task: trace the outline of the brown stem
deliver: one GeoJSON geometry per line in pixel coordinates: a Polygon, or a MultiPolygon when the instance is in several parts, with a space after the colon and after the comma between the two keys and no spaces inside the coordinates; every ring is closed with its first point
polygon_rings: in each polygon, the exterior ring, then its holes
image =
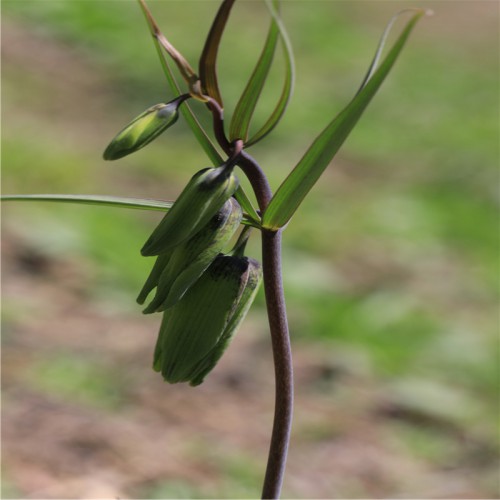
{"type": "MultiPolygon", "coordinates": [[[[272,434],[265,477],[262,492],[262,499],[276,499],[280,497],[287,457],[291,428],[293,409],[293,371],[291,349],[282,279],[281,256],[281,231],[274,232],[262,229],[262,251],[264,284],[268,317],[270,327],[275,375],[275,410],[272,434]]],[[[242,152],[238,164],[247,176],[256,195],[260,210],[263,214],[273,196],[266,176],[256,161],[248,153],[242,152]]]]}
{"type": "Polygon", "coordinates": [[[293,408],[293,371],[291,351],[282,279],[281,260],[281,231],[273,232],[262,230],[262,248],[264,283],[266,300],[272,343],[275,372],[275,410],[272,435],[265,478],[263,486],[262,499],[275,499],[279,498],[285,470],[291,428],[293,408]]]}
{"type": "MultiPolygon", "coordinates": [[[[241,168],[249,180],[256,196],[262,214],[270,201],[272,194],[270,186],[264,173],[259,165],[254,158],[244,151],[239,150],[237,163],[241,168]]],[[[232,143],[229,142],[225,134],[224,127],[224,119],[223,110],[215,99],[208,96],[203,96],[206,98],[208,107],[212,113],[214,134],[217,141],[226,154],[230,156],[234,155],[234,150],[236,146],[242,144],[242,140],[237,140],[232,143]]]]}
{"type": "MultiPolygon", "coordinates": [[[[275,410],[272,434],[262,494],[262,499],[277,499],[280,495],[285,469],[292,422],[293,404],[293,369],[281,267],[281,230],[275,232],[262,229],[262,247],[263,273],[267,310],[270,328],[275,374],[275,410]]],[[[228,141],[224,131],[223,110],[215,100],[207,96],[207,104],[213,115],[214,134],[219,144],[226,153],[234,158],[249,180],[256,196],[261,213],[264,213],[272,197],[272,192],[265,174],[257,162],[247,152],[241,151],[242,141],[236,141],[232,144],[228,141]]]]}
{"type": "Polygon", "coordinates": [[[239,157],[238,164],[248,178],[256,196],[260,211],[263,213],[267,207],[272,197],[272,192],[268,182],[267,178],[259,165],[249,154],[244,151],[242,151],[239,157]]]}
{"type": "Polygon", "coordinates": [[[225,134],[224,127],[224,116],[223,109],[216,100],[208,96],[202,96],[206,99],[208,107],[212,113],[213,121],[213,129],[215,137],[218,143],[224,151],[225,153],[229,155],[231,151],[231,144],[228,140],[225,134]]]}

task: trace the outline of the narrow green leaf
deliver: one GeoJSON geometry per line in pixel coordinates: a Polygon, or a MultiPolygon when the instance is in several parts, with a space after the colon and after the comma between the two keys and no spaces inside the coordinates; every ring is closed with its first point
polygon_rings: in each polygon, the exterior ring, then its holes
{"type": "Polygon", "coordinates": [[[279,30],[275,20],[273,17],[264,46],[258,61],[248,82],[236,106],[231,120],[229,134],[231,142],[237,139],[247,140],[250,123],[263,88],[269,73],[272,63],[278,39],[279,30]]]}
{"type": "MultiPolygon", "coordinates": [[[[13,201],[51,202],[106,206],[120,208],[138,209],[145,210],[168,212],[172,206],[174,202],[161,200],[121,197],[101,195],[79,195],[57,194],[29,194],[27,195],[4,195],[0,196],[0,201],[4,202],[13,201]]],[[[244,212],[243,217],[242,224],[255,227],[260,228],[258,220],[244,212]]]]}
{"type": "MultiPolygon", "coordinates": [[[[365,86],[374,73],[380,60],[384,48],[391,30],[394,24],[401,15],[405,13],[412,12],[419,12],[423,9],[408,8],[410,9],[405,9],[398,12],[390,19],[380,39],[374,56],[363,80],[356,94],[357,95],[365,86]]],[[[424,11],[422,14],[428,13],[429,15],[432,11],[424,11]]]]}
{"type": "Polygon", "coordinates": [[[234,195],[235,199],[238,201],[244,212],[246,212],[246,217],[251,221],[253,226],[260,227],[260,217],[253,206],[253,205],[247,196],[245,191],[240,185],[234,195]]]}
{"type": "Polygon", "coordinates": [[[173,204],[173,202],[158,200],[109,196],[93,195],[76,195],[42,194],[32,194],[30,195],[4,195],[0,197],[0,201],[17,201],[56,202],[110,206],[125,208],[162,211],[168,211],[173,204]]]}
{"type": "MultiPolygon", "coordinates": [[[[203,149],[214,165],[220,165],[224,160],[213,143],[199,122],[189,105],[185,103],[179,108],[182,114],[203,149]]],[[[140,7],[143,12],[150,31],[167,81],[172,91],[176,96],[182,93],[175,77],[165,56],[161,46],[157,39],[156,34],[159,30],[151,14],[147,8],[144,1],[138,0],[140,7]]]]}
{"type": "MultiPolygon", "coordinates": [[[[214,166],[219,166],[224,162],[223,158],[200,123],[189,105],[185,102],[180,108],[181,113],[198,141],[214,166]]],[[[149,28],[165,75],[168,83],[171,89],[176,96],[182,93],[179,86],[155,34],[158,28],[144,2],[139,0],[140,7],[144,14],[149,28]]],[[[241,186],[236,190],[235,197],[240,204],[243,210],[248,213],[248,217],[253,221],[253,225],[259,226],[260,218],[252,204],[241,186]]]]}
{"type": "Polygon", "coordinates": [[[266,122],[250,139],[245,146],[248,147],[256,143],[272,131],[282,117],[285,111],[292,94],[293,90],[295,75],[294,59],[291,44],[289,38],[277,11],[270,0],[265,0],[268,8],[274,20],[279,31],[280,38],[282,43],[285,62],[285,79],[281,95],[275,108],[266,122]]]}
{"type": "MultiPolygon", "coordinates": [[[[276,230],[286,225],[305,197],[317,181],[356,124],[371,100],[376,93],[395,62],[415,25],[425,12],[419,9],[409,21],[385,58],[377,70],[373,71],[371,66],[368,74],[372,73],[371,77],[364,81],[364,85],[350,102],[319,135],[299,162],[277,190],[264,214],[262,226],[268,229],[276,230]]],[[[380,47],[374,57],[378,58],[380,47]]],[[[382,42],[385,40],[385,33],[382,42]]]]}
{"type": "Polygon", "coordinates": [[[205,45],[199,63],[199,71],[202,87],[207,94],[218,102],[222,108],[223,104],[218,84],[216,69],[217,56],[221,38],[232,7],[236,0],[224,0],[219,9],[214,20],[206,40],[205,45]]]}

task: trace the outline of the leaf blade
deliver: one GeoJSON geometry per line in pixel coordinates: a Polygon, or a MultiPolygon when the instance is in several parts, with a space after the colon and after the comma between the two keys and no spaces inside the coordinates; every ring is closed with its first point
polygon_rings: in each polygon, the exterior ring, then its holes
{"type": "Polygon", "coordinates": [[[229,134],[231,142],[237,139],[247,140],[248,136],[248,131],[252,117],[255,111],[256,106],[270,70],[274,56],[278,38],[279,30],[273,17],[265,43],[259,58],[250,78],[236,106],[231,120],[229,134]]]}
{"type": "MultiPolygon", "coordinates": [[[[204,129],[199,122],[191,108],[187,103],[180,107],[181,113],[194,134],[196,138],[214,165],[220,165],[223,161],[222,157],[204,129]]],[[[152,16],[143,0],[138,0],[141,9],[144,15],[156,48],[164,74],[171,89],[174,94],[178,95],[182,94],[181,90],[166,58],[164,54],[161,46],[155,34],[159,31],[159,30],[152,16]]]]}
{"type": "MultiPolygon", "coordinates": [[[[18,201],[39,202],[48,202],[69,203],[89,205],[103,206],[119,208],[140,209],[144,210],[168,212],[172,206],[174,202],[154,199],[133,198],[103,195],[81,195],[59,194],[28,194],[24,195],[0,195],[0,202],[18,201]]],[[[241,223],[245,225],[260,228],[260,223],[247,213],[244,213],[242,222],[241,223]]]]}
{"type": "Polygon", "coordinates": [[[258,142],[272,131],[281,119],[285,111],[293,93],[295,74],[295,69],[293,53],[291,43],[280,17],[270,0],[265,0],[267,6],[277,26],[283,46],[283,51],[285,62],[285,80],[283,86],[282,92],[274,110],[264,124],[250,139],[246,144],[246,148],[258,142]]]}
{"type": "Polygon", "coordinates": [[[0,201],[31,201],[54,202],[70,203],[85,204],[126,208],[162,211],[168,211],[174,203],[172,202],[159,200],[135,198],[119,197],[103,195],[79,195],[57,194],[31,194],[27,195],[4,195],[0,196],[0,201]]]}
{"type": "MultiPolygon", "coordinates": [[[[354,127],[371,100],[378,90],[395,62],[415,25],[425,12],[420,9],[407,23],[404,29],[379,67],[368,79],[350,102],[330,123],[318,136],[296,166],[279,187],[269,204],[263,216],[262,226],[267,229],[275,231],[287,224],[305,197],[312,188],[337,152],[354,127]]],[[[375,58],[380,54],[378,49],[375,58]]],[[[371,66],[368,74],[373,71],[371,66]]]]}
{"type": "Polygon", "coordinates": [[[260,227],[260,217],[254,207],[243,188],[240,185],[234,195],[235,199],[238,201],[244,212],[246,212],[245,216],[252,221],[252,225],[255,227],[260,227]]]}

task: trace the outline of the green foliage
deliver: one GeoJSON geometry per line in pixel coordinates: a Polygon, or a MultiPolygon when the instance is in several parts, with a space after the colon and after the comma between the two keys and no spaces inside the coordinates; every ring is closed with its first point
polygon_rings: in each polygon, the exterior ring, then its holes
{"type": "MultiPolygon", "coordinates": [[[[127,155],[147,145],[177,120],[177,109],[184,100],[191,97],[207,104],[213,115],[215,136],[219,145],[230,158],[221,167],[202,170],[193,177],[142,248],[143,256],[160,255],[139,296],[139,302],[143,302],[152,288],[157,288],[156,296],[144,312],[162,311],[173,307],[200,279],[220,249],[210,253],[213,241],[204,237],[200,240],[206,248],[196,249],[196,255],[207,255],[193,271],[183,259],[179,260],[175,248],[196,236],[240,185],[232,171],[245,144],[239,134],[247,138],[250,123],[272,63],[278,37],[283,41],[285,60],[285,84],[277,105],[266,123],[248,142],[248,146],[261,139],[275,127],[287,106],[292,91],[294,70],[290,43],[275,7],[279,6],[279,2],[266,2],[272,17],[271,27],[262,53],[235,110],[230,133],[238,135],[239,149],[225,137],[222,110],[222,100],[216,68],[220,44],[234,0],[224,0],[215,17],[199,61],[200,77],[196,75],[187,60],[163,34],[143,0],[138,1],[144,14],[157,49],[169,86],[180,96],[169,103],[150,107],[128,125],[113,139],[104,152],[104,159],[113,160],[127,155]],[[163,52],[172,59],[188,87],[189,94],[181,94],[179,86],[163,52]],[[176,286],[184,271],[194,278],[181,281],[188,286],[176,286]]],[[[275,231],[286,224],[340,147],[379,88],[402,49],[415,23],[424,13],[417,10],[377,70],[377,66],[392,20],[383,36],[367,74],[353,100],[331,123],[316,140],[274,196],[266,207],[262,198],[258,200],[263,212],[263,228],[275,231]]],[[[211,159],[218,165],[222,161],[207,133],[188,107],[185,115],[193,132],[211,159]]],[[[189,380],[199,382],[204,376],[193,375],[193,369],[173,375],[162,368],[175,366],[175,359],[159,363],[164,376],[169,381],[189,380]]],[[[172,331],[172,321],[166,320],[161,327],[159,345],[174,337],[181,342],[172,331]]],[[[251,218],[256,215],[244,192],[235,195],[249,210],[251,218]]],[[[230,322],[230,314],[218,328],[221,333],[230,322]]],[[[165,353],[178,352],[172,345],[165,353]]],[[[238,302],[233,298],[226,306],[238,302]]],[[[263,195],[255,191],[257,198],[263,195]]],[[[58,197],[49,197],[52,202],[58,197]]],[[[191,336],[191,347],[195,337],[191,336]]]]}
{"type": "MultiPolygon", "coordinates": [[[[347,157],[368,161],[373,157],[379,164],[387,151],[391,151],[393,164],[401,162],[405,171],[418,167],[423,177],[409,176],[415,199],[424,210],[425,220],[437,223],[436,243],[450,249],[451,258],[458,253],[475,270],[474,281],[490,283],[493,290],[498,285],[491,270],[496,263],[493,207],[489,198],[483,194],[488,185],[488,166],[494,163],[495,149],[490,145],[494,127],[491,115],[471,112],[491,99],[494,83],[489,72],[479,70],[479,61],[468,55],[471,67],[477,68],[472,79],[465,66],[443,46],[427,46],[422,41],[407,56],[411,70],[394,73],[390,93],[381,95],[365,118],[365,127],[359,127],[346,147],[347,157]],[[431,108],[436,110],[434,127],[421,126],[425,119],[424,113],[431,108]],[[464,120],[468,123],[467,130],[453,125],[464,120]],[[376,125],[387,120],[395,124],[386,128],[376,125]],[[403,113],[413,102],[419,103],[409,113],[403,113]],[[441,71],[444,59],[448,62],[447,72],[441,71]],[[468,151],[460,149],[465,139],[468,151]],[[392,100],[399,102],[399,106],[390,106],[392,100]],[[474,168],[476,162],[485,168],[474,168]],[[476,184],[480,176],[483,184],[476,184]]],[[[287,231],[288,242],[293,246],[305,246],[304,234],[313,247],[309,251],[338,258],[343,249],[354,251],[349,242],[357,242],[356,235],[367,229],[368,212],[381,205],[384,198],[402,187],[385,177],[386,188],[375,184],[369,173],[363,184],[374,188],[369,194],[360,187],[346,195],[333,187],[315,187],[318,201],[306,200],[301,215],[287,231]],[[332,202],[337,208],[332,228],[328,213],[332,202]],[[348,207],[340,211],[340,202],[348,207]]],[[[109,10],[93,4],[74,2],[65,6],[53,4],[31,4],[28,11],[27,3],[5,2],[6,14],[28,17],[40,24],[44,23],[67,40],[77,40],[85,33],[88,50],[94,50],[98,61],[103,52],[101,44],[105,39],[109,60],[121,62],[122,74],[132,78],[137,70],[124,64],[138,48],[125,35],[137,23],[136,10],[120,7],[120,23],[111,21],[118,13],[114,6],[109,10]],[[93,26],[90,39],[87,28],[93,26]],[[76,17],[74,9],[81,9],[76,17]]],[[[318,16],[313,18],[311,13],[299,16],[308,34],[308,55],[314,63],[317,77],[298,98],[301,105],[292,107],[290,117],[282,125],[282,134],[289,134],[295,144],[304,121],[318,121],[324,112],[324,93],[315,87],[330,68],[320,66],[327,59],[342,61],[356,60],[355,51],[363,47],[356,38],[361,32],[346,22],[346,11],[335,9],[338,38],[348,42],[339,45],[336,32],[326,33],[326,25],[321,29],[308,27],[311,23],[329,18],[325,6],[319,6],[318,16]],[[309,105],[306,109],[302,104],[306,96],[309,105]],[[323,44],[331,36],[333,44],[323,44]]],[[[126,238],[126,230],[110,238],[103,220],[112,220],[116,215],[92,216],[82,227],[93,255],[102,260],[99,265],[128,284],[136,282],[146,265],[136,266],[132,255],[121,263],[110,247],[126,238]],[[107,251],[100,249],[103,237],[107,251]]],[[[84,165],[89,161],[65,157],[60,150],[33,173],[39,179],[43,172],[44,191],[48,188],[47,178],[60,183],[65,175],[68,179],[61,188],[66,190],[72,177],[88,183],[84,165]],[[71,160],[72,170],[62,168],[71,160]],[[62,166],[55,171],[50,168],[58,164],[62,166]]],[[[38,143],[36,137],[32,137],[31,148],[3,150],[19,169],[41,157],[39,149],[47,150],[47,145],[38,143]]],[[[4,179],[12,183],[23,170],[11,170],[9,163],[4,165],[4,179]]],[[[235,74],[244,73],[245,60],[234,58],[231,69],[235,74]]],[[[414,248],[423,243],[410,226],[414,248]]],[[[372,235],[380,233],[380,226],[369,223],[368,229],[372,235]]],[[[324,336],[321,328],[312,328],[308,334],[324,336]]],[[[322,303],[324,308],[338,296],[329,295],[322,303]]],[[[339,99],[338,85],[332,88],[334,99],[339,99]]],[[[395,247],[396,257],[405,251],[399,244],[395,247]]],[[[154,61],[145,60],[147,68],[154,67],[154,61]]],[[[147,69],[143,78],[149,78],[153,71],[147,69]]],[[[308,69],[308,63],[301,60],[301,68],[308,69]]],[[[385,223],[391,226],[390,211],[385,223]]],[[[370,353],[372,347],[359,345],[370,353]]],[[[168,26],[176,34],[178,27],[168,26]]],[[[146,39],[141,50],[148,47],[146,39]]],[[[141,83],[137,89],[148,88],[141,83]]],[[[364,328],[373,330],[366,322],[364,328]]],[[[269,171],[272,180],[277,176],[269,171]]],[[[168,161],[164,168],[169,172],[168,161]]],[[[410,195],[407,189],[402,195],[410,195]]]]}
{"type": "Polygon", "coordinates": [[[49,202],[85,204],[103,206],[111,206],[125,208],[131,208],[144,210],[167,211],[171,208],[173,202],[163,202],[159,200],[146,200],[97,195],[45,195],[6,195],[2,197],[2,201],[33,201],[37,202],[44,201],[49,202]]]}
{"type": "Polygon", "coordinates": [[[247,84],[236,105],[231,120],[229,134],[229,140],[243,139],[247,143],[250,123],[271,67],[278,39],[279,30],[275,19],[273,19],[260,57],[247,84]]]}
{"type": "Polygon", "coordinates": [[[263,219],[263,227],[269,229],[276,230],[286,225],[305,197],[320,177],[349,134],[380,87],[397,58],[417,21],[423,15],[425,11],[418,11],[413,16],[387,56],[376,71],[375,70],[381,50],[385,41],[386,33],[382,39],[382,43],[357,94],[349,104],[326,128],[317,138],[277,191],[266,210],[263,219]]]}
{"type": "MultiPolygon", "coordinates": [[[[195,75],[184,58],[170,43],[161,32],[144,2],[139,0],[157,47],[168,80],[173,90],[179,92],[179,87],[161,50],[163,48],[174,61],[187,84],[192,97],[207,103],[214,116],[214,133],[220,146],[227,154],[232,154],[229,165],[237,164],[239,152],[245,144],[240,134],[246,139],[253,113],[271,65],[278,34],[282,37],[287,58],[285,85],[280,101],[266,124],[248,144],[259,140],[272,130],[282,116],[291,93],[293,78],[293,66],[290,46],[280,20],[271,3],[267,2],[273,18],[266,46],[236,108],[236,126],[231,133],[236,133],[240,150],[236,153],[236,142],[229,143],[224,132],[221,97],[216,69],[219,46],[234,0],[224,0],[217,12],[200,58],[200,76],[195,75]]],[[[386,31],[360,89],[353,100],[316,140],[273,198],[263,206],[263,194],[254,186],[255,194],[263,211],[262,218],[264,230],[277,230],[286,224],[349,134],[395,62],[417,20],[423,15],[423,11],[416,12],[378,70],[376,67],[392,21],[386,31]]],[[[206,290],[199,296],[194,293],[202,286],[194,282],[181,301],[163,320],[155,352],[154,366],[169,382],[190,381],[193,386],[199,384],[216,362],[209,361],[209,367],[196,368],[200,362],[199,349],[208,356],[212,356],[194,331],[208,321],[204,315],[190,315],[184,304],[192,310],[204,308],[200,305],[206,298],[206,290]],[[194,296],[196,301],[188,301],[194,296]]],[[[166,252],[188,238],[185,234],[195,235],[215,212],[205,209],[217,202],[220,207],[218,190],[201,186],[206,172],[202,171],[193,177],[141,251],[143,255],[157,255],[166,252]]],[[[153,285],[157,287],[157,296],[144,312],[159,311],[174,306],[176,301],[169,300],[175,281],[169,278],[165,289],[165,273],[172,275],[171,265],[180,265],[173,252],[167,260],[160,256],[139,297],[141,303],[153,285]],[[164,269],[160,273],[159,262],[164,269]]],[[[212,144],[207,134],[192,114],[190,126],[210,156],[214,157],[212,144]]],[[[222,323],[210,322],[213,332],[206,336],[214,346],[220,334],[231,321],[229,316],[215,314],[214,319],[222,318],[222,323]]],[[[229,312],[237,301],[236,297],[226,301],[216,295],[214,309],[220,302],[229,312]]],[[[224,289],[222,284],[217,285],[212,284],[215,293],[224,289]]],[[[198,280],[204,284],[204,277],[210,273],[211,266],[198,280]]],[[[229,170],[223,166],[213,171],[222,169],[223,173],[229,170]]]]}
{"type": "MultiPolygon", "coordinates": [[[[223,161],[222,157],[204,129],[187,103],[185,106],[181,107],[181,111],[185,119],[191,130],[209,158],[215,166],[220,165],[223,161]]],[[[170,87],[174,93],[180,94],[180,88],[165,56],[162,50],[161,44],[155,34],[159,29],[153,19],[149,10],[144,2],[140,1],[140,5],[149,27],[165,76],[170,87]]],[[[239,187],[234,196],[252,220],[257,221],[259,217],[252,205],[245,192],[239,187]]],[[[216,45],[212,48],[208,40],[204,50],[211,52],[215,51],[215,56],[217,52],[217,38],[214,39],[216,45]]],[[[225,24],[223,20],[218,29],[223,31],[225,24]]],[[[208,68],[203,64],[205,74],[208,68]]],[[[222,15],[226,11],[222,9],[222,15]]],[[[215,60],[212,61],[215,68],[215,60]]]]}
{"type": "MultiPolygon", "coordinates": [[[[246,142],[247,147],[254,144],[259,141],[272,131],[281,119],[286,110],[293,92],[295,73],[295,69],[293,55],[289,39],[282,22],[272,4],[269,0],[266,0],[266,4],[270,10],[273,20],[277,27],[283,46],[283,51],[285,63],[285,76],[282,91],[278,101],[269,117],[262,127],[246,142]]],[[[263,66],[267,63],[266,62],[265,58],[258,62],[263,66]]],[[[280,4],[277,0],[274,4],[280,4]]],[[[251,115],[247,117],[250,119],[251,115]]],[[[254,90],[257,91],[258,87],[254,90]]]]}

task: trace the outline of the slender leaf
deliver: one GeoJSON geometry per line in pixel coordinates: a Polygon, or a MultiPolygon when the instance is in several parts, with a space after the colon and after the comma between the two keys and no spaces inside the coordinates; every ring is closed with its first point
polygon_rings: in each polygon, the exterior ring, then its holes
{"type": "Polygon", "coordinates": [[[379,41],[375,54],[364,78],[361,83],[356,95],[364,88],[366,84],[374,73],[380,60],[382,53],[391,30],[394,24],[399,17],[404,13],[420,11],[420,9],[405,9],[400,11],[393,16],[388,23],[379,41]]]}
{"type": "Polygon", "coordinates": [[[159,28],[146,5],[144,0],[139,0],[139,2],[147,21],[152,35],[165,50],[175,62],[182,76],[187,83],[191,85],[199,79],[187,61],[182,55],[166,38],[161,32],[159,28]]]}
{"type": "MultiPolygon", "coordinates": [[[[334,119],[315,140],[303,157],[277,190],[263,216],[263,227],[272,230],[276,230],[286,225],[305,197],[317,181],[356,124],[371,100],[376,93],[398,57],[416,23],[425,12],[419,9],[411,18],[379,67],[365,83],[352,100],[334,119]]],[[[374,57],[378,58],[380,48],[374,57]]]]}
{"type": "Polygon", "coordinates": [[[281,95],[275,108],[266,122],[250,139],[246,144],[246,148],[256,143],[272,131],[282,117],[284,113],[293,92],[295,73],[294,61],[292,49],[290,41],[286,31],[277,11],[275,9],[271,0],[265,0],[268,8],[278,28],[283,48],[285,63],[285,79],[281,95]]]}
{"type": "MultiPolygon", "coordinates": [[[[222,157],[213,143],[201,125],[193,112],[186,102],[180,109],[183,116],[203,149],[214,165],[220,165],[223,161],[222,157]]],[[[171,89],[176,96],[182,93],[163,51],[161,46],[157,39],[156,34],[159,30],[152,16],[143,0],[138,0],[141,8],[144,14],[149,28],[165,75],[168,83],[171,89]]]]}
{"type": "MultiPolygon", "coordinates": [[[[174,202],[161,200],[121,197],[101,195],[79,195],[57,194],[30,194],[28,195],[4,195],[0,196],[0,201],[4,202],[13,201],[48,202],[68,203],[103,206],[122,208],[136,209],[167,212],[172,206],[174,202]]],[[[259,223],[247,213],[244,213],[242,223],[247,226],[260,227],[259,223]]]]}
{"type": "Polygon", "coordinates": [[[70,195],[48,194],[33,194],[29,195],[4,195],[0,197],[0,201],[24,201],[47,202],[57,202],[108,206],[125,208],[161,211],[168,211],[173,204],[173,202],[158,200],[109,196],[93,195],[70,195]]]}
{"type": "Polygon", "coordinates": [[[246,212],[248,219],[252,221],[252,225],[256,227],[260,227],[260,217],[256,211],[246,193],[240,185],[234,195],[235,199],[238,201],[244,212],[246,212]]]}
{"type": "MultiPolygon", "coordinates": [[[[218,166],[222,164],[224,160],[213,143],[208,135],[199,122],[191,108],[186,102],[179,108],[182,114],[200,144],[214,166],[218,166]]],[[[182,93],[178,84],[155,34],[159,30],[152,16],[143,0],[138,0],[141,8],[144,14],[149,28],[165,75],[168,83],[174,94],[179,95],[182,93]]],[[[242,207],[242,209],[248,213],[250,218],[258,225],[260,218],[246,194],[240,186],[235,194],[235,197],[242,207]]]]}
{"type": "Polygon", "coordinates": [[[217,56],[221,38],[231,10],[235,0],[224,0],[221,5],[217,13],[210,30],[199,62],[199,72],[202,86],[208,95],[217,101],[222,108],[223,104],[218,84],[216,69],[217,56]]]}
{"type": "Polygon", "coordinates": [[[273,17],[264,46],[258,61],[248,82],[236,106],[231,120],[229,134],[231,142],[239,138],[245,141],[248,139],[248,129],[258,101],[267,78],[272,64],[278,39],[279,31],[278,27],[273,17]]]}

